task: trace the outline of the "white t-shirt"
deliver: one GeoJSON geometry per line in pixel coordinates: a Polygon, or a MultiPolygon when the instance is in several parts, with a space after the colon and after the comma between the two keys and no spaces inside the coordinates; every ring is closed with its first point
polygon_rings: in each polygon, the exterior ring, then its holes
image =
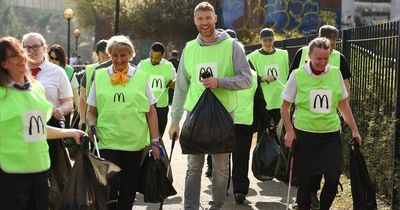
{"type": "MultiPolygon", "coordinates": [[[[295,75],[293,72],[290,76],[282,95],[283,100],[293,103],[295,100],[297,92],[296,81],[295,75]]],[[[345,86],[342,75],[341,74],[339,70],[341,83],[342,92],[342,96],[341,100],[342,100],[348,97],[348,93],[345,86]]],[[[309,62],[305,64],[304,67],[307,73],[311,75],[315,75],[312,71],[310,66],[310,62],[309,62]]],[[[329,70],[329,66],[328,64],[325,68],[324,72],[320,74],[326,74],[329,70]]]]}
{"type": "Polygon", "coordinates": [[[42,85],[44,87],[46,96],[48,101],[53,104],[53,107],[56,108],[60,106],[60,99],[72,98],[73,96],[71,85],[64,69],[57,65],[52,63],[46,59],[45,59],[43,63],[39,66],[40,70],[37,75],[36,78],[42,85]]]}
{"type": "MultiPolygon", "coordinates": [[[[93,81],[92,86],[90,90],[89,96],[87,99],[87,104],[89,104],[91,106],[96,107],[96,88],[95,81],[93,81]]],[[[146,96],[148,100],[150,105],[152,105],[156,103],[155,99],[153,96],[149,85],[147,83],[146,88],[146,96]]],[[[127,74],[128,77],[132,77],[135,73],[137,69],[135,67],[131,66],[130,65],[127,74]]],[[[107,69],[108,72],[110,76],[114,74],[114,72],[111,65],[107,69]]]]}

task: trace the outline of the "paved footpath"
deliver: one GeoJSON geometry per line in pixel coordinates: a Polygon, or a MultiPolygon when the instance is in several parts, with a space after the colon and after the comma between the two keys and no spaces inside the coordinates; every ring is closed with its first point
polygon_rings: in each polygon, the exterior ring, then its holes
{"type": "MultiPolygon", "coordinates": [[[[235,204],[232,187],[231,185],[228,191],[228,195],[225,204],[221,210],[286,210],[287,185],[285,183],[274,180],[262,182],[253,177],[250,164],[249,172],[250,188],[245,205],[241,205],[235,204]]],[[[163,210],[183,210],[184,188],[184,183],[187,166],[187,156],[182,154],[179,142],[177,140],[173,153],[171,165],[173,172],[173,176],[174,180],[173,185],[177,192],[177,195],[167,198],[164,202],[163,210]]],[[[200,197],[201,205],[200,209],[207,209],[210,207],[208,203],[211,199],[211,179],[204,176],[204,174],[207,167],[205,165],[202,172],[201,193],[200,197]]],[[[136,210],[155,210],[159,209],[159,204],[144,203],[142,194],[138,194],[133,209],[136,210]]],[[[168,154],[170,154],[171,142],[167,133],[169,128],[169,123],[163,138],[168,154]]],[[[295,197],[295,193],[297,189],[293,187],[291,193],[290,204],[295,197]]],[[[254,140],[253,142],[251,152],[252,152],[256,144],[254,140]]],[[[183,122],[184,116],[180,123],[184,123],[183,122]]]]}

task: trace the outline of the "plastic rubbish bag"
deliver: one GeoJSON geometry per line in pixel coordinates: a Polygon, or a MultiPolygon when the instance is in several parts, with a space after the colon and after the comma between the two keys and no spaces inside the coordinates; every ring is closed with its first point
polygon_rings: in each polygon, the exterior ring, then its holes
{"type": "Polygon", "coordinates": [[[201,96],[195,107],[189,115],[183,125],[180,137],[180,142],[183,154],[208,154],[229,153],[233,151],[235,147],[235,138],[234,125],[232,117],[219,100],[210,89],[206,89],[201,96]]]}
{"type": "Polygon", "coordinates": [[[258,142],[256,147],[253,152],[252,163],[252,170],[254,175],[258,180],[263,181],[270,180],[274,178],[276,167],[281,151],[279,146],[276,141],[277,137],[276,133],[269,134],[265,131],[260,138],[258,142]]]}
{"type": "Polygon", "coordinates": [[[144,202],[157,203],[163,202],[163,200],[169,196],[176,195],[177,193],[167,176],[167,167],[162,160],[155,160],[151,155],[146,155],[145,159],[144,159],[140,169],[142,173],[141,178],[139,185],[139,192],[144,195],[144,202]]]}
{"type": "Polygon", "coordinates": [[[360,150],[360,147],[356,141],[352,140],[350,144],[350,179],[351,187],[353,202],[353,210],[377,210],[376,193],[376,189],[371,181],[367,167],[365,162],[364,157],[360,150]]]}
{"type": "Polygon", "coordinates": [[[88,140],[85,140],[84,147],[80,150],[67,182],[58,202],[56,210],[108,210],[106,205],[109,198],[109,180],[120,171],[120,168],[107,160],[101,159],[88,152],[88,140]]]}

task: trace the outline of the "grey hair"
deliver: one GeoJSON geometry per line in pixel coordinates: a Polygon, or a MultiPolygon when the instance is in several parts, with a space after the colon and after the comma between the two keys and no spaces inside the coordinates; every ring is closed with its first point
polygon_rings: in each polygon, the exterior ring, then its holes
{"type": "Polygon", "coordinates": [[[129,37],[122,35],[115,35],[108,40],[106,50],[107,54],[111,55],[112,51],[114,47],[122,48],[126,48],[132,56],[132,58],[136,56],[135,50],[133,44],[130,40],[129,37]]]}
{"type": "Polygon", "coordinates": [[[45,39],[42,34],[34,32],[30,32],[32,33],[28,33],[23,36],[22,41],[23,46],[25,42],[28,39],[33,37],[38,39],[45,48],[47,48],[47,44],[45,39]]]}

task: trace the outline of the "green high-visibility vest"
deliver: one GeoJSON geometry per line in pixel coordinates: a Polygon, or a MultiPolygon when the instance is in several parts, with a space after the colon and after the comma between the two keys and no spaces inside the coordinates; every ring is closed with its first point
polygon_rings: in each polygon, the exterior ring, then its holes
{"type": "Polygon", "coordinates": [[[141,61],[139,67],[149,75],[149,84],[152,91],[153,96],[157,99],[158,99],[156,106],[157,107],[164,107],[168,106],[168,99],[169,101],[168,91],[164,91],[164,90],[169,88],[165,86],[173,79],[174,68],[171,62],[168,61],[164,59],[162,59],[162,63],[161,63],[157,65],[152,65],[149,57],[146,59],[141,61]]]}
{"type": "Polygon", "coordinates": [[[295,102],[296,106],[296,116],[294,120],[294,125],[297,129],[310,132],[315,132],[319,133],[339,131],[340,129],[340,124],[339,117],[337,113],[337,108],[339,103],[343,96],[341,84],[341,75],[339,69],[333,66],[329,66],[327,73],[318,76],[307,73],[304,67],[294,70],[297,90],[295,102]]]}
{"type": "Polygon", "coordinates": [[[276,49],[275,53],[268,55],[263,55],[257,50],[249,54],[248,57],[257,72],[258,76],[262,77],[267,75],[270,76],[274,76],[281,82],[275,81],[269,83],[265,82],[260,83],[263,93],[266,104],[266,109],[270,110],[275,109],[280,109],[282,104],[282,100],[281,96],[284,89],[284,85],[286,85],[289,71],[288,53],[286,50],[276,49]]]}
{"type": "MultiPolygon", "coordinates": [[[[340,52],[334,49],[331,53],[329,57],[329,61],[328,62],[329,64],[337,67],[340,68],[340,54],[341,56],[340,52]]],[[[299,68],[303,66],[308,60],[308,46],[306,46],[302,48],[302,52],[301,59],[299,64],[299,68]]]]}
{"type": "Polygon", "coordinates": [[[235,116],[234,122],[235,124],[250,125],[253,123],[253,115],[254,101],[254,97],[257,87],[257,74],[255,71],[251,71],[253,80],[252,83],[252,87],[248,89],[245,89],[237,91],[237,108],[236,108],[234,116],[235,116]]]}
{"type": "Polygon", "coordinates": [[[7,173],[32,173],[45,171],[50,168],[50,161],[47,140],[46,142],[47,134],[46,122],[50,119],[52,111],[52,106],[47,100],[45,95],[44,88],[40,85],[38,81],[32,81],[32,90],[26,91],[22,91],[9,88],[0,87],[0,168],[7,173]]]}
{"type": "Polygon", "coordinates": [[[94,64],[87,65],[85,68],[86,80],[86,97],[88,97],[90,92],[90,90],[92,83],[92,77],[96,67],[98,66],[98,63],[94,63],[94,64]]]}
{"type": "MultiPolygon", "coordinates": [[[[190,85],[184,107],[187,111],[192,111],[205,89],[204,85],[200,82],[202,73],[207,72],[211,73],[214,78],[225,77],[234,77],[235,73],[233,67],[232,54],[233,38],[228,38],[215,45],[205,46],[200,46],[196,39],[187,43],[184,52],[184,62],[185,68],[190,78],[190,85]]],[[[236,91],[235,91],[218,88],[212,91],[224,106],[228,112],[232,112],[236,107],[236,91]]]]}
{"type": "Polygon", "coordinates": [[[68,65],[66,65],[65,70],[69,80],[71,82],[72,79],[75,72],[75,70],[73,69],[74,68],[68,65]]]}
{"type": "Polygon", "coordinates": [[[150,143],[149,129],[145,114],[150,111],[150,105],[147,97],[146,96],[146,91],[148,76],[144,71],[136,71],[129,81],[123,85],[112,85],[109,73],[107,69],[98,69],[95,74],[96,88],[96,97],[97,113],[98,113],[96,125],[99,138],[99,149],[110,149],[128,151],[137,151],[142,149],[150,143]]]}

